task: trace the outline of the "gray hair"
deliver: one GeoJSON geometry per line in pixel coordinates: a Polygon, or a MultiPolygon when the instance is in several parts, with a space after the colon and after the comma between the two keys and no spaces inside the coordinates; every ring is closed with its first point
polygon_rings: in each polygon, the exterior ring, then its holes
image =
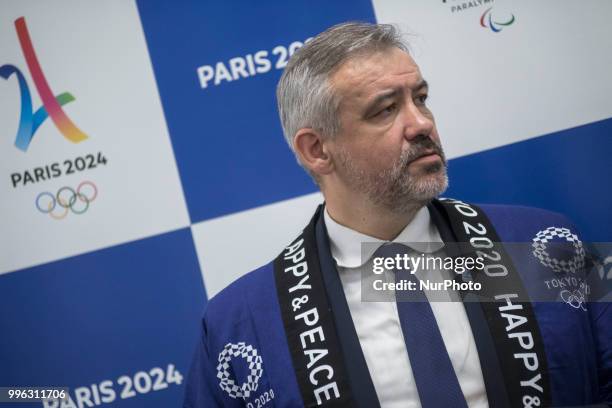
{"type": "Polygon", "coordinates": [[[309,127],[321,132],[326,137],[334,137],[340,129],[337,113],[340,101],[330,82],[330,78],[342,64],[350,59],[395,47],[408,52],[408,47],[402,39],[401,34],[395,26],[386,24],[374,24],[362,22],[348,22],[333,26],[316,36],[293,54],[288,63],[277,86],[277,95],[278,109],[285,138],[290,147],[294,152],[293,139],[299,129],[309,127]]]}

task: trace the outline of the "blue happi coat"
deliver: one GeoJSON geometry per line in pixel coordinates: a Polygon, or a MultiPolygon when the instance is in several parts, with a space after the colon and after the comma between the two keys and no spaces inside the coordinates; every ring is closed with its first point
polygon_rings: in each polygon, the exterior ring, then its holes
{"type": "MultiPolygon", "coordinates": [[[[274,274],[274,263],[269,263],[240,278],[209,301],[202,320],[202,333],[189,375],[184,406],[190,408],[229,407],[299,407],[304,405],[284,327],[274,274]]],[[[581,406],[612,402],[612,310],[607,302],[586,302],[566,278],[572,274],[564,272],[563,265],[548,258],[545,251],[531,251],[533,245],[521,245],[507,249],[523,284],[532,299],[539,299],[552,295],[560,300],[556,302],[533,302],[532,307],[543,344],[552,406],[581,406]]],[[[348,374],[347,380],[353,394],[354,405],[368,407],[378,404],[346,303],[331,254],[322,216],[315,216],[316,240],[322,272],[326,276],[326,287],[348,374]]],[[[525,207],[483,205],[479,207],[486,215],[503,243],[544,243],[554,238],[576,242],[579,238],[575,228],[563,215],[543,210],[525,207]]],[[[510,406],[499,391],[504,384],[503,374],[490,341],[487,346],[482,322],[471,323],[478,349],[490,407],[510,406]]],[[[444,240],[453,240],[448,223],[435,206],[430,205],[429,210],[444,240]]],[[[543,406],[530,400],[531,406],[543,406]]]]}

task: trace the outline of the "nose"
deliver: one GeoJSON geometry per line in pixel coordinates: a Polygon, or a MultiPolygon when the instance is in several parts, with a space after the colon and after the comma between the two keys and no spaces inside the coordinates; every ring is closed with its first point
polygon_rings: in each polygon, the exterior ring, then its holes
{"type": "Polygon", "coordinates": [[[432,118],[428,116],[414,103],[410,102],[405,106],[404,113],[404,137],[409,141],[419,136],[423,136],[430,137],[434,128],[434,123],[432,118]]]}

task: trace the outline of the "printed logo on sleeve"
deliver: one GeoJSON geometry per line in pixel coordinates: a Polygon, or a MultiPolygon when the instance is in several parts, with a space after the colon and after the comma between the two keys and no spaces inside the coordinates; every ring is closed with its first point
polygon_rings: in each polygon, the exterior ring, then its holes
{"type": "Polygon", "coordinates": [[[252,392],[256,391],[259,384],[259,380],[263,374],[262,359],[258,354],[257,350],[251,345],[246,345],[243,341],[236,344],[228,343],[220,353],[218,358],[217,373],[217,377],[220,381],[219,386],[232,398],[249,398],[252,392]],[[247,364],[248,370],[248,374],[245,382],[239,385],[236,382],[230,363],[235,358],[244,359],[247,364]]]}
{"type": "Polygon", "coordinates": [[[533,255],[545,266],[551,268],[556,272],[574,273],[584,267],[585,261],[585,253],[583,245],[580,239],[567,228],[550,227],[538,232],[532,241],[533,255]],[[564,240],[572,244],[574,251],[573,258],[566,257],[561,259],[551,256],[546,245],[554,241],[562,241],[564,240]]]}
{"type": "Polygon", "coordinates": [[[585,252],[583,244],[576,234],[567,228],[557,227],[549,227],[538,232],[532,240],[533,255],[542,265],[553,270],[557,276],[544,282],[548,290],[558,289],[560,299],[573,308],[586,311],[586,303],[591,288],[578,273],[585,265],[585,252]]]}

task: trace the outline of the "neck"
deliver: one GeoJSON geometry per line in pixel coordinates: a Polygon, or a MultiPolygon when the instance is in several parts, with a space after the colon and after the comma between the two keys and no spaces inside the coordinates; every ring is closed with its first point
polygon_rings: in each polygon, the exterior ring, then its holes
{"type": "Polygon", "coordinates": [[[372,203],[362,197],[351,199],[341,199],[325,193],[326,207],[329,214],[334,220],[340,224],[359,232],[380,239],[390,241],[397,237],[402,230],[413,220],[416,214],[423,206],[423,202],[416,202],[412,205],[407,205],[403,211],[394,211],[372,203]]]}

